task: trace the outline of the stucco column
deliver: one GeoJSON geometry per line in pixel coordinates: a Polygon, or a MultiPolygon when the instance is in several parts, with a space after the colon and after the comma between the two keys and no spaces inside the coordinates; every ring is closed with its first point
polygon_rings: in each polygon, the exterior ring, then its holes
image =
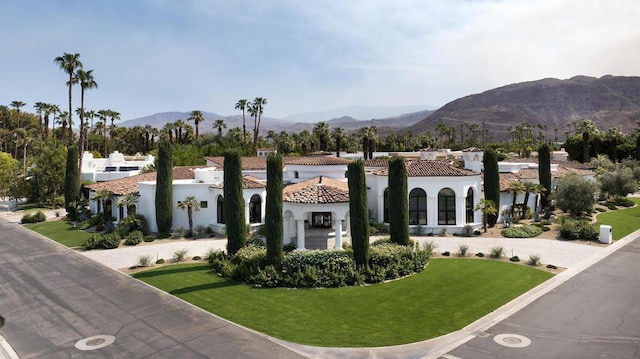
{"type": "Polygon", "coordinates": [[[290,227],[290,219],[289,217],[285,217],[284,219],[283,217],[283,244],[289,244],[291,240],[290,227]]]}
{"type": "Polygon", "coordinates": [[[466,197],[462,196],[464,197],[456,197],[456,223],[458,226],[462,226],[466,224],[466,197]]]}
{"type": "Polygon", "coordinates": [[[305,226],[304,220],[296,220],[297,228],[297,248],[303,250],[305,249],[305,231],[304,224],[305,226]]]}
{"type": "Polygon", "coordinates": [[[338,249],[342,249],[342,220],[339,219],[335,221],[335,248],[338,249]]]}
{"type": "Polygon", "coordinates": [[[250,203],[245,201],[244,203],[245,215],[245,223],[248,224],[250,223],[249,212],[249,207],[250,203]]]}

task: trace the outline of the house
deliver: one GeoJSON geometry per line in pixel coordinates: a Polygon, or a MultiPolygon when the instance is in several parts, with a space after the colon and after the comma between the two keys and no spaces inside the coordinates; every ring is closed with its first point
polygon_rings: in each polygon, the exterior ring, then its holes
{"type": "Polygon", "coordinates": [[[131,176],[139,174],[141,169],[149,165],[154,163],[154,157],[150,155],[143,156],[139,154],[132,156],[126,156],[116,151],[110,154],[108,158],[94,158],[92,153],[85,151],[83,154],[81,168],[81,180],[85,181],[98,182],[113,180],[131,176]]]}
{"type": "MultiPolygon", "coordinates": [[[[283,157],[283,243],[296,243],[299,249],[340,248],[349,237],[349,196],[346,176],[347,167],[351,160],[326,154],[318,154],[314,156],[283,157]]],[[[477,230],[481,225],[481,214],[474,210],[481,197],[481,173],[459,168],[446,161],[438,160],[421,160],[413,157],[406,161],[408,178],[410,227],[412,233],[460,232],[467,225],[477,230]]],[[[215,232],[224,233],[224,193],[223,189],[224,157],[207,157],[207,167],[174,167],[173,194],[174,209],[172,228],[189,226],[186,212],[176,204],[187,196],[194,196],[199,202],[200,210],[193,213],[194,224],[212,228],[215,232]]],[[[150,231],[157,231],[155,212],[155,172],[94,184],[87,187],[94,193],[101,189],[108,189],[113,195],[109,209],[118,222],[127,215],[126,211],[113,205],[122,195],[135,192],[139,197],[135,210],[146,218],[150,231]]],[[[255,230],[264,223],[266,195],[266,157],[243,157],[241,161],[246,223],[255,230]]],[[[365,162],[368,203],[373,221],[388,223],[387,185],[388,181],[388,160],[369,160],[365,162]]],[[[92,201],[91,212],[100,212],[98,201],[92,201]]],[[[476,155],[475,160],[482,162],[476,155]]]]}

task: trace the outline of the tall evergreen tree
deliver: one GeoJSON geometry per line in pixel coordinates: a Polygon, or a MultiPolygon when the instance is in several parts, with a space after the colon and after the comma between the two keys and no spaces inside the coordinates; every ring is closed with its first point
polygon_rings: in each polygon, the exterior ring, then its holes
{"type": "MultiPolygon", "coordinates": [[[[500,193],[499,172],[497,154],[494,150],[490,149],[485,152],[483,157],[484,175],[484,187],[485,199],[489,200],[495,203],[496,208],[499,208],[500,204],[500,193]]],[[[490,227],[494,226],[497,220],[497,214],[489,214],[487,221],[490,227]]]]}
{"type": "Polygon", "coordinates": [[[240,154],[236,151],[230,151],[225,154],[224,158],[224,186],[223,184],[224,202],[223,209],[226,222],[226,231],[228,239],[227,250],[229,255],[233,255],[246,244],[246,229],[245,206],[243,195],[242,181],[241,160],[240,154]]]}
{"type": "Polygon", "coordinates": [[[64,192],[65,208],[70,219],[75,220],[76,218],[75,202],[78,200],[80,191],[80,176],[78,164],[78,148],[72,145],[67,146],[67,156],[65,177],[64,192]]]}
{"type": "Polygon", "coordinates": [[[387,195],[388,201],[390,236],[390,240],[395,243],[405,245],[409,245],[409,227],[408,204],[408,194],[407,173],[404,159],[400,157],[394,157],[389,162],[388,189],[387,195]]]}
{"type": "Polygon", "coordinates": [[[363,269],[368,269],[369,253],[369,225],[365,175],[364,168],[364,162],[361,160],[349,163],[347,172],[348,178],[351,237],[353,250],[354,259],[357,267],[363,269]]]}
{"type": "Polygon", "coordinates": [[[277,268],[281,265],[283,257],[283,219],[282,215],[283,209],[283,185],[282,156],[271,154],[267,159],[267,177],[266,200],[265,231],[266,229],[267,260],[269,264],[273,265],[277,268]]]}
{"type": "Polygon", "coordinates": [[[156,220],[158,232],[163,235],[167,234],[171,231],[173,210],[172,195],[173,169],[173,162],[171,145],[165,141],[158,142],[158,153],[155,200],[156,214],[156,220]]]}
{"type": "Polygon", "coordinates": [[[545,218],[549,210],[550,203],[549,202],[549,197],[551,193],[551,160],[550,147],[546,144],[544,144],[539,147],[538,152],[538,160],[539,164],[538,168],[540,185],[546,189],[541,194],[541,206],[545,211],[545,218]]]}

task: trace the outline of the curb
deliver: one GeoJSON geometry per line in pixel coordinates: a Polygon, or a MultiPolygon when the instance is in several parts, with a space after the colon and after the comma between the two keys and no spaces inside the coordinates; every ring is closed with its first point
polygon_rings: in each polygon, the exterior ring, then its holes
{"type": "Polygon", "coordinates": [[[1,334],[0,337],[0,358],[3,359],[19,359],[18,355],[16,353],[12,347],[9,344],[1,334]]]}

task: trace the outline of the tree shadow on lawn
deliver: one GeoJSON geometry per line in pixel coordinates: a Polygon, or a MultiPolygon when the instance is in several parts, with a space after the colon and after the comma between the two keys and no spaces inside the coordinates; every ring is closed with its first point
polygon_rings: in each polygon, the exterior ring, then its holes
{"type": "Polygon", "coordinates": [[[174,295],[186,294],[191,292],[195,292],[203,290],[222,288],[232,286],[242,285],[242,283],[234,282],[227,280],[222,281],[214,283],[210,283],[194,286],[181,288],[170,291],[167,293],[174,295]]]}
{"type": "Polygon", "coordinates": [[[207,265],[202,265],[200,266],[195,266],[183,267],[175,268],[171,266],[167,266],[166,269],[161,269],[137,273],[132,276],[139,279],[145,278],[149,278],[159,276],[169,275],[173,274],[189,272],[198,272],[202,271],[204,266],[209,266],[207,265]]]}

